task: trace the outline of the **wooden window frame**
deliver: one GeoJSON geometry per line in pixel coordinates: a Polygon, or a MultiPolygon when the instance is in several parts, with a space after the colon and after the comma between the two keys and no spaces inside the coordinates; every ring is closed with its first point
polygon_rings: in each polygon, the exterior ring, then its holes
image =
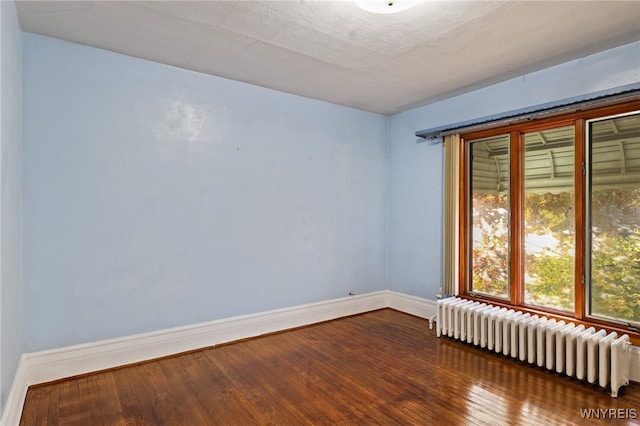
{"type": "Polygon", "coordinates": [[[584,283],[586,246],[586,177],[583,173],[583,164],[586,164],[585,142],[587,121],[636,111],[640,111],[640,96],[630,101],[625,101],[617,104],[601,106],[595,105],[585,110],[528,122],[496,127],[460,134],[460,156],[459,167],[460,181],[459,204],[459,296],[466,299],[483,300],[497,306],[516,308],[521,311],[585,325],[629,335],[634,345],[640,345],[640,331],[633,327],[626,327],[618,323],[594,318],[587,316],[584,283]],[[576,229],[575,252],[574,310],[573,315],[563,311],[524,304],[523,260],[524,246],[523,224],[524,168],[523,149],[517,148],[522,146],[524,133],[546,130],[564,126],[575,126],[575,159],[574,181],[576,209],[575,225],[576,229]],[[510,157],[510,180],[509,189],[510,207],[509,242],[511,249],[509,262],[510,270],[509,277],[510,297],[509,301],[484,294],[471,293],[467,291],[470,278],[468,249],[471,242],[468,228],[469,224],[469,144],[474,140],[506,134],[510,135],[510,153],[521,153],[510,157]]]}

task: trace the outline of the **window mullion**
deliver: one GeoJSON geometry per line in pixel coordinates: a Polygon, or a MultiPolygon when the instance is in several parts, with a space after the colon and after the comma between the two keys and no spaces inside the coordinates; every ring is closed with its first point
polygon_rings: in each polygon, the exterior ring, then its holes
{"type": "Polygon", "coordinates": [[[576,201],[575,218],[575,285],[574,289],[575,303],[575,318],[581,320],[585,318],[585,309],[586,305],[585,296],[585,284],[587,277],[587,272],[585,267],[587,222],[586,217],[586,129],[584,119],[577,119],[575,123],[575,203],[576,201]]]}
{"type": "Polygon", "coordinates": [[[510,250],[510,272],[509,276],[510,288],[510,302],[516,305],[521,305],[524,299],[523,278],[523,256],[524,250],[523,225],[524,221],[523,204],[524,182],[524,166],[522,136],[520,132],[512,131],[510,134],[510,148],[509,152],[510,162],[510,181],[509,188],[510,222],[509,226],[510,232],[509,238],[510,250]]]}

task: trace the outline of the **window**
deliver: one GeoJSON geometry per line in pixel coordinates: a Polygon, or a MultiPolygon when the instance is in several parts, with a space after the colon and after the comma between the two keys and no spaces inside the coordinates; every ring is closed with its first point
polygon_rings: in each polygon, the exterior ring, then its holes
{"type": "Polygon", "coordinates": [[[509,168],[508,159],[509,135],[503,135],[474,141],[469,145],[470,159],[470,205],[471,251],[472,263],[470,289],[473,293],[481,293],[502,298],[509,298],[509,246],[508,242],[509,226],[509,199],[508,195],[509,183],[509,168]]]}
{"type": "Polygon", "coordinates": [[[589,143],[588,168],[588,244],[588,277],[589,315],[598,318],[603,318],[638,324],[640,320],[640,113],[619,116],[588,122],[587,139],[589,143]]]}
{"type": "Polygon", "coordinates": [[[575,209],[574,174],[575,164],[575,126],[565,126],[557,128],[524,133],[524,228],[524,301],[528,304],[568,311],[574,310],[575,209]]]}
{"type": "Polygon", "coordinates": [[[522,124],[518,124],[460,135],[461,166],[459,291],[462,296],[487,298],[498,304],[516,305],[523,309],[634,331],[640,326],[640,102],[632,101],[522,124]]]}

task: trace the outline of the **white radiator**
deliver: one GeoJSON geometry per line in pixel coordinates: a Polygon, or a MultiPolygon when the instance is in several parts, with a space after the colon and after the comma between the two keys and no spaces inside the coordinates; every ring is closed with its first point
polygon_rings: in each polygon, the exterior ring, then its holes
{"type": "Polygon", "coordinates": [[[607,335],[606,331],[565,322],[474,301],[451,297],[437,301],[436,332],[438,337],[447,336],[551,370],[606,388],[610,387],[612,397],[617,397],[619,388],[629,384],[630,352],[631,343],[628,335],[619,336],[614,332],[607,335]]]}

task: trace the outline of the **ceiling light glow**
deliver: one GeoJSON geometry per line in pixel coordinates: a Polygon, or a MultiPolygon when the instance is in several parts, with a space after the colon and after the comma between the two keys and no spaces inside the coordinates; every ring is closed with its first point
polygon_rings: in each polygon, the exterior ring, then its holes
{"type": "Polygon", "coordinates": [[[355,0],[356,4],[363,10],[373,13],[386,14],[399,12],[408,9],[418,2],[416,0],[355,0]]]}

